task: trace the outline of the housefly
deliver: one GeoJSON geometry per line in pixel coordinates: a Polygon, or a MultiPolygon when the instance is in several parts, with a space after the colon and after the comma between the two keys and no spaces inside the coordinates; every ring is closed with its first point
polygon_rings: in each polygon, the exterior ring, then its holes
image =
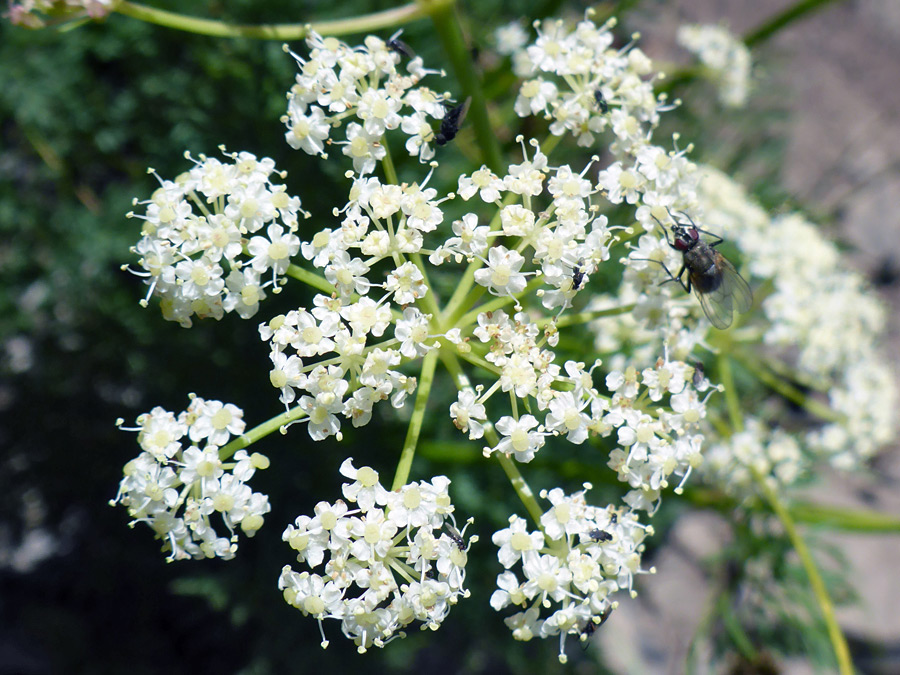
{"type": "Polygon", "coordinates": [[[459,105],[454,107],[446,106],[445,114],[441,122],[440,129],[435,135],[434,140],[437,145],[442,146],[454,139],[458,132],[460,127],[464,120],[471,101],[471,97],[467,97],[465,101],[459,105]]]}
{"type": "Polygon", "coordinates": [[[672,241],[667,230],[663,227],[667,243],[682,254],[682,267],[674,276],[664,264],[660,263],[671,278],[661,283],[676,281],[688,292],[694,290],[707,317],[717,329],[726,329],[732,324],[734,310],[743,313],[749,310],[752,304],[752,293],[748,284],[725,257],[715,247],[722,243],[724,239],[697,227],[689,217],[689,225],[675,222],[671,225],[672,241]],[[700,238],[701,232],[716,240],[708,243],[700,238]],[[687,281],[682,278],[687,271],[687,281]]]}

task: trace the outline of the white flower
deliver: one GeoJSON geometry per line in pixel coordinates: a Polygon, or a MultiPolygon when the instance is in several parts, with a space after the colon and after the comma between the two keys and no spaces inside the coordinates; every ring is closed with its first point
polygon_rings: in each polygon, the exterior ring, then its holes
{"type": "Polygon", "coordinates": [[[469,177],[465,175],[460,176],[458,180],[458,194],[467,202],[477,192],[482,200],[487,203],[494,203],[500,200],[500,192],[503,188],[503,181],[498,177],[486,166],[482,166],[469,177]]]}
{"type": "Polygon", "coordinates": [[[522,416],[517,420],[510,416],[504,416],[495,424],[497,431],[504,436],[493,450],[508,455],[514,454],[516,460],[523,462],[529,462],[533,459],[536,452],[544,445],[545,435],[540,429],[536,431],[530,431],[538,425],[538,421],[534,416],[526,414],[522,416]]]}
{"type": "Polygon", "coordinates": [[[574,395],[570,392],[558,392],[549,405],[549,410],[544,422],[547,430],[553,432],[566,433],[567,440],[575,444],[581,444],[586,440],[590,417],[582,411],[587,402],[576,401],[574,395]]]}
{"type": "Polygon", "coordinates": [[[267,227],[267,237],[258,236],[251,238],[248,244],[248,250],[253,256],[250,263],[254,270],[261,274],[271,268],[275,273],[283,274],[290,262],[290,258],[300,250],[300,239],[291,232],[285,232],[281,226],[273,223],[267,227]]]}
{"type": "Polygon", "coordinates": [[[405,262],[389,274],[384,289],[394,294],[394,302],[400,305],[408,305],[425,296],[427,292],[427,287],[424,282],[424,276],[417,266],[411,262],[405,262]]]}
{"type": "Polygon", "coordinates": [[[401,341],[399,352],[404,358],[411,359],[425,355],[432,347],[426,342],[429,337],[429,325],[430,315],[424,315],[416,307],[408,307],[404,309],[402,318],[397,320],[394,332],[395,338],[401,341]]]}
{"type": "Polygon", "coordinates": [[[450,413],[454,426],[464,432],[468,432],[469,439],[474,440],[484,436],[484,427],[482,423],[486,418],[485,406],[477,402],[477,396],[475,392],[468,390],[463,390],[458,393],[458,400],[450,406],[450,413]]]}
{"type": "Polygon", "coordinates": [[[296,150],[301,150],[311,155],[322,155],[325,151],[325,142],[328,138],[330,128],[326,120],[324,111],[320,108],[311,108],[307,114],[304,108],[293,97],[288,104],[288,113],[284,121],[288,128],[284,138],[290,146],[296,150]]]}
{"type": "Polygon", "coordinates": [[[494,295],[514,295],[524,290],[526,283],[526,276],[520,270],[524,262],[524,257],[515,251],[511,251],[502,246],[491,247],[488,255],[487,268],[475,271],[475,279],[477,283],[488,288],[494,295]]]}
{"type": "Polygon", "coordinates": [[[220,447],[226,444],[232,436],[236,436],[242,434],[246,425],[242,418],[243,413],[238,407],[232,404],[224,404],[219,401],[202,401],[202,399],[194,399],[189,407],[189,412],[196,413],[196,420],[190,425],[189,434],[192,441],[196,443],[204,439],[209,443],[220,447]]]}
{"type": "Polygon", "coordinates": [[[560,634],[560,660],[565,662],[565,635],[580,636],[587,628],[602,621],[617,604],[610,596],[622,589],[631,591],[634,574],[640,570],[640,556],[643,549],[642,540],[650,528],[642,527],[633,513],[608,507],[602,509],[586,504],[585,493],[590,486],[586,484],[584,491],[567,496],[559,487],[540,494],[554,505],[540,518],[547,539],[539,532],[528,534],[524,521],[513,514],[510,518],[510,527],[494,534],[491,541],[499,547],[498,559],[506,570],[497,577],[497,589],[491,597],[491,606],[498,611],[510,605],[526,610],[504,619],[516,640],[523,640],[560,634]]]}
{"type": "Polygon", "coordinates": [[[494,37],[496,41],[496,48],[498,53],[506,55],[510,55],[522,49],[528,41],[528,35],[517,20],[499,27],[495,30],[494,37]]]}
{"type": "Polygon", "coordinates": [[[540,531],[530,532],[525,531],[527,524],[525,520],[514,515],[509,518],[510,527],[496,532],[492,535],[492,543],[499,547],[498,558],[504,568],[509,569],[525,556],[534,556],[544,545],[544,536],[540,531]]]}
{"type": "Polygon", "coordinates": [[[344,143],[342,153],[352,158],[354,170],[361,175],[368,174],[374,171],[377,161],[381,161],[386,156],[386,150],[380,142],[380,135],[374,135],[367,131],[360,125],[356,123],[350,123],[347,127],[347,141],[344,143]]]}

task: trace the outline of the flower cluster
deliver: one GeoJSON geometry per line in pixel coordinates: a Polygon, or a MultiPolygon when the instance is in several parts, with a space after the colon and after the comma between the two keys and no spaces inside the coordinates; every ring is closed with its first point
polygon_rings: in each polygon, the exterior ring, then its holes
{"type": "Polygon", "coordinates": [[[457,261],[479,259],[485,266],[474,273],[474,280],[494,295],[516,297],[525,290],[528,276],[535,276],[543,286],[539,292],[543,306],[548,309],[569,307],[574,296],[600,264],[609,259],[609,246],[612,235],[606,217],[597,214],[591,198],[599,190],[585,175],[592,164],[577,172],[567,165],[552,168],[534,139],[529,142],[535,150],[530,158],[523,140],[523,163],[508,166],[506,175],[499,177],[484,166],[470,175],[462,175],[458,181],[458,194],[465,202],[477,197],[484,203],[496,205],[498,209],[493,226],[479,225],[477,213],[468,213],[453,224],[453,236],[436,246],[428,261],[437,266],[451,259],[457,261]],[[518,242],[518,247],[508,247],[503,244],[489,247],[489,240],[498,236],[508,237],[507,243],[518,242]],[[533,272],[523,268],[530,248],[530,262],[537,266],[533,272]],[[538,198],[550,200],[546,209],[539,206],[538,198]],[[572,278],[577,271],[581,278],[581,284],[575,285],[572,278]]]}
{"type": "Polygon", "coordinates": [[[272,184],[273,173],[284,179],[285,173],[276,174],[273,160],[266,158],[259,160],[249,152],[226,154],[231,163],[201,155],[191,170],[172,181],[159,179],[160,185],[150,200],[138,203],[147,206],[143,214],[128,213],[143,220],[142,238],[133,249],[144,272],[134,272],[145,277],[150,288],[148,298],[154,294],[160,297],[163,317],[189,328],[192,317],[221,319],[225,312],[236,312],[244,319],[256,314],[268,286],[278,293],[280,280],[300,246],[300,240],[294,233],[298,228],[298,213],[302,213],[299,198],[290,196],[284,185],[272,184]]]}
{"type": "Polygon", "coordinates": [[[377,472],[368,467],[354,468],[351,458],[342,463],[340,473],[351,480],[341,488],[346,501],[317,503],[314,517],[301,515],[284,531],[283,538],[297,553],[297,560],[312,569],[324,564],[323,574],[308,571],[298,572],[285,565],[278,582],[287,603],[318,620],[324,647],[328,645],[321,622],[328,618],[340,620],[343,634],[354,641],[361,653],[403,635],[402,629],[417,620],[423,629],[436,630],[460,597],[468,597],[464,584],[468,545],[462,532],[456,529],[448,489],[451,481],[444,476],[405,485],[396,491],[389,491],[380,484],[377,472]]]}
{"type": "Polygon", "coordinates": [[[18,2],[9,2],[8,15],[12,24],[34,29],[42,28],[48,24],[42,14],[51,17],[63,17],[69,20],[86,16],[92,19],[102,19],[108,15],[117,0],[22,0],[18,2]]]}
{"type": "Polygon", "coordinates": [[[236,406],[193,396],[188,408],[177,415],[158,407],[138,417],[137,422],[138,442],[142,452],[125,466],[117,497],[111,503],[125,505],[134,523],[145,522],[163,542],[162,551],[169,551],[168,561],[192,558],[233,558],[238,547],[236,526],[251,538],[262,526],[264,514],[270,511],[267,495],[252,491],[247,484],[257,469],[267,469],[268,461],[264,455],[238,450],[229,462],[221,457],[220,450],[232,437],[244,432],[243,412],[236,406]],[[216,530],[213,517],[221,520],[228,532],[228,537],[216,530]]]}
{"type": "Polygon", "coordinates": [[[677,39],[680,45],[697,56],[710,80],[718,86],[720,103],[729,107],[742,107],[746,104],[749,92],[752,63],[750,51],[742,41],[722,26],[704,25],[684,25],[679,28],[677,39]]]}
{"type": "Polygon", "coordinates": [[[706,217],[746,255],[754,276],[771,280],[771,290],[760,305],[768,322],[761,339],[795,370],[798,378],[813,389],[827,392],[828,406],[834,413],[831,422],[806,434],[806,446],[836,465],[848,468],[856,466],[896,436],[897,392],[894,370],[886,361],[878,342],[887,321],[884,306],[859,275],[843,266],[838,248],[823,237],[819,229],[797,213],[770,218],[734,181],[718,171],[705,166],[699,194],[706,217]]]}
{"type": "MultiPolygon", "coordinates": [[[[399,408],[416,383],[396,369],[402,362],[421,357],[436,346],[438,335],[454,342],[464,339],[459,328],[449,332],[432,325],[433,316],[418,307],[429,291],[420,265],[408,259],[424,251],[427,237],[434,239],[428,261],[435,265],[477,259],[485,263],[473,279],[496,296],[516,296],[526,287],[526,276],[540,274],[542,303],[548,308],[567,308],[578,290],[571,281],[576,267],[585,279],[609,256],[610,233],[605,216],[596,216],[590,206],[591,182],[565,166],[549,169],[540,150],[532,158],[511,167],[502,179],[485,168],[459,178],[459,195],[466,200],[477,196],[498,210],[498,231],[478,223],[478,215],[470,212],[454,223],[449,233],[443,232],[444,214],[436,190],[417,184],[390,185],[370,176],[354,180],[339,230],[323,229],[301,245],[301,254],[321,270],[336,292],[315,296],[313,309],[300,308],[260,326],[261,338],[270,342],[273,367],[269,378],[286,406],[298,400],[308,418],[310,435],[317,440],[340,433],[339,414],[358,426],[368,423],[374,402],[388,399],[399,408]],[[491,247],[489,239],[498,235],[520,238],[533,252],[531,259],[541,272],[524,271],[523,245],[516,250],[500,245],[491,247]],[[544,194],[546,176],[551,205],[540,212],[533,199],[544,194]],[[524,203],[497,204],[509,193],[524,203]],[[315,357],[326,357],[329,365],[306,362],[315,357]],[[384,282],[376,280],[383,267],[384,282]],[[384,342],[369,345],[373,337],[384,342]]],[[[471,335],[492,346],[488,360],[504,370],[503,391],[513,389],[522,398],[536,394],[538,383],[546,393],[560,367],[549,368],[556,355],[537,346],[538,328],[532,324],[508,345],[493,338],[504,336],[505,312],[483,313],[471,335]]]]}
{"type": "Polygon", "coordinates": [[[526,79],[521,86],[514,110],[521,116],[541,115],[552,121],[550,131],[555,135],[572,134],[580,145],[588,147],[595,145],[595,135],[611,127],[622,147],[646,143],[649,130],[658,124],[661,104],[653,92],[652,62],[642,51],[632,45],[620,50],[611,49],[615,38],[610,29],[616,24],[612,18],[600,27],[587,18],[571,29],[562,20],[546,20],[534,24],[538,34],[537,40],[527,48],[516,62],[517,74],[526,79]]]}
{"type": "Polygon", "coordinates": [[[705,478],[724,488],[726,492],[742,496],[755,488],[755,474],[764,477],[774,489],[782,489],[795,483],[808,468],[808,459],[804,458],[800,445],[796,438],[782,429],[770,429],[758,417],[746,417],[742,422],[743,430],[723,439],[708,439],[701,472],[705,478]]]}
{"type": "Polygon", "coordinates": [[[619,603],[612,598],[617,591],[626,590],[633,596],[633,579],[635,574],[643,572],[640,567],[644,538],[652,532],[652,527],[642,525],[634,512],[592,506],[586,503],[585,493],[591,486],[585,483],[584,490],[567,496],[560,487],[540,494],[553,505],[541,516],[541,530],[529,532],[525,520],[514,515],[509,518],[509,527],[495,533],[491,541],[499,547],[498,558],[505,569],[499,576],[490,603],[497,612],[509,606],[522,610],[504,619],[516,640],[526,641],[538,637],[559,636],[559,660],[566,663],[565,642],[567,635],[581,636],[603,621],[619,603]],[[517,566],[521,569],[518,574],[511,569],[517,566]]]}
{"type": "Polygon", "coordinates": [[[405,65],[406,75],[398,69],[407,48],[397,48],[396,38],[387,42],[375,36],[367,36],[364,47],[352,48],[333,37],[325,38],[312,31],[306,41],[309,51],[309,58],[292,53],[301,69],[289,94],[288,110],[282,120],[287,127],[286,140],[290,146],[313,155],[327,156],[326,147],[333,144],[343,146],[342,152],[353,160],[354,171],[361,175],[371,173],[387,153],[382,138],[387,131],[399,128],[408,137],[405,146],[410,155],[426,161],[433,157],[435,135],[430,120],[441,120],[446,112],[445,97],[419,84],[422,78],[433,71],[426,70],[420,57],[411,57],[405,65]],[[342,141],[331,139],[331,133],[344,126],[342,141]]]}
{"type": "MultiPolygon", "coordinates": [[[[634,366],[608,372],[606,384],[611,396],[601,395],[592,385],[591,373],[582,364],[570,361],[561,369],[551,361],[554,355],[548,350],[539,350],[533,342],[537,332],[535,325],[527,323],[522,313],[511,322],[503,311],[481,316],[475,335],[492,346],[488,356],[502,367],[498,386],[502,391],[512,390],[518,398],[534,397],[541,420],[533,414],[501,417],[494,425],[501,438],[494,447],[484,447],[485,455],[500,453],[522,462],[530,462],[549,436],[564,436],[569,443],[582,444],[591,433],[607,437],[615,431],[619,446],[610,453],[609,466],[617,472],[619,479],[634,488],[624,499],[634,509],[655,510],[662,490],[669,485],[668,478],[674,474],[686,480],[692,468],[699,464],[702,438],[698,428],[706,413],[706,398],[699,395],[710,388],[709,382],[684,362],[658,359],[654,367],[639,372],[634,366]],[[646,410],[638,402],[647,399],[660,405],[653,411],[646,410]],[[533,362],[541,358],[545,360],[539,370],[533,362]]],[[[492,392],[479,396],[468,390],[462,390],[450,411],[454,424],[472,438],[482,438],[486,417],[484,405],[492,392]]]]}
{"type": "Polygon", "coordinates": [[[555,135],[572,134],[581,145],[595,145],[595,135],[609,130],[615,139],[607,146],[614,162],[599,171],[594,189],[612,204],[633,206],[635,220],[644,230],[626,261],[626,274],[615,295],[619,302],[634,302],[629,330],[650,329],[650,352],[659,350],[662,342],[677,346],[674,353],[685,357],[706,331],[693,330],[700,309],[696,302],[673,302],[674,285],[658,286],[663,263],[672,270],[680,267],[680,254],[667,243],[663,227],[697,214],[697,167],[685,157],[686,150],[669,150],[650,141],[662,111],[667,109],[664,98],[653,95],[654,70],[648,58],[632,44],[613,51],[612,20],[600,27],[587,18],[571,29],[559,21],[537,22],[538,39],[523,52],[527,57],[518,63],[521,76],[529,77],[520,88],[515,111],[521,116],[540,115],[552,120],[550,131],[555,135]]]}

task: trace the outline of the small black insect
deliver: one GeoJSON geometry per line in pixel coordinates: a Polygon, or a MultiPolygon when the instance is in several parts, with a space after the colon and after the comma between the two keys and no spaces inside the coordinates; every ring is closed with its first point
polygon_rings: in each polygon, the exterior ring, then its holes
{"type": "Polygon", "coordinates": [[[605,623],[613,611],[613,607],[609,607],[600,614],[600,615],[590,618],[581,633],[579,638],[582,642],[586,642],[593,634],[597,629],[605,623]]]}
{"type": "Polygon", "coordinates": [[[703,364],[699,361],[695,361],[693,365],[694,367],[694,371],[692,375],[692,383],[695,388],[701,385],[705,377],[704,368],[703,364]]]}
{"type": "Polygon", "coordinates": [[[594,528],[588,533],[591,539],[596,542],[607,542],[612,540],[613,536],[609,533],[598,528],[594,528]]]}
{"type": "Polygon", "coordinates": [[[585,273],[580,260],[579,263],[573,268],[572,281],[572,289],[576,291],[580,289],[585,277],[585,273]]]}
{"type": "Polygon", "coordinates": [[[678,273],[673,275],[663,263],[658,261],[670,277],[662,283],[677,281],[686,292],[695,291],[705,315],[717,329],[726,329],[732,324],[734,310],[743,313],[749,310],[752,304],[752,293],[749,286],[732,265],[715,247],[724,242],[722,238],[696,226],[690,218],[686,216],[690,224],[675,223],[671,224],[672,240],[663,226],[667,243],[683,255],[683,264],[678,273]],[[700,237],[701,232],[716,240],[707,244],[700,237]],[[686,270],[688,274],[686,283],[681,277],[686,270]]]}
{"type": "Polygon", "coordinates": [[[462,534],[452,525],[446,522],[444,526],[447,535],[460,551],[464,551],[466,547],[466,542],[462,534]]]}
{"type": "Polygon", "coordinates": [[[415,57],[415,53],[409,45],[398,38],[402,33],[402,29],[390,37],[386,44],[388,48],[402,56],[404,56],[408,59],[412,59],[415,57]]]}
{"type": "Polygon", "coordinates": [[[597,105],[601,112],[601,113],[605,114],[609,112],[609,106],[601,90],[599,88],[594,91],[594,98],[597,105]]]}
{"type": "Polygon", "coordinates": [[[441,122],[440,129],[435,135],[434,139],[437,145],[442,146],[454,139],[458,132],[460,127],[464,120],[471,101],[471,97],[467,97],[465,101],[456,107],[449,106],[445,103],[445,114],[441,122]]]}

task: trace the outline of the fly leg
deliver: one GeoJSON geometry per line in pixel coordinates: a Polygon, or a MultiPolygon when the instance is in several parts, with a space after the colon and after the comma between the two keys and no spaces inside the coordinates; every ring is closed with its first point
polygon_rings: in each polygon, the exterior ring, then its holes
{"type": "Polygon", "coordinates": [[[686,283],[683,281],[682,276],[687,268],[683,264],[677,275],[672,273],[665,264],[661,261],[648,258],[632,258],[632,260],[637,260],[650,262],[661,265],[667,274],[669,278],[662,281],[658,285],[662,285],[676,280],[686,292],[690,293],[692,286],[690,277],[689,275],[686,283]]]}
{"type": "Polygon", "coordinates": [[[649,259],[645,259],[652,262],[658,262],[668,274],[669,278],[659,283],[660,286],[673,281],[677,281],[686,292],[690,293],[692,286],[690,276],[687,277],[687,282],[683,281],[682,276],[687,268],[683,264],[677,275],[673,275],[664,263],[660,261],[654,261],[649,259]]]}

